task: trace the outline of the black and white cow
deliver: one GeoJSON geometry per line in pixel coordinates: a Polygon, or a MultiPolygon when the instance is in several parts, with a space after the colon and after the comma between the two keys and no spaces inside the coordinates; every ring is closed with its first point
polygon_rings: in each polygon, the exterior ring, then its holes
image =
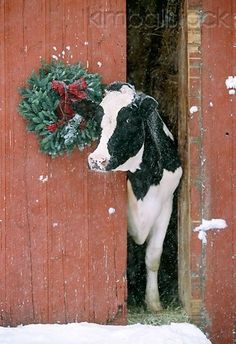
{"type": "Polygon", "coordinates": [[[99,112],[101,116],[101,136],[99,144],[95,151],[88,156],[89,167],[93,170],[102,172],[107,171],[128,171],[127,187],[128,193],[128,231],[136,243],[142,245],[146,240],[147,244],[145,261],[147,270],[146,293],[145,299],[148,309],[154,311],[161,310],[158,287],[158,272],[163,244],[172,211],[173,194],[180,181],[182,170],[173,137],[159,115],[157,108],[158,104],[155,99],[144,94],[137,94],[133,86],[127,83],[115,82],[107,87],[106,94],[101,103],[99,112]]]}

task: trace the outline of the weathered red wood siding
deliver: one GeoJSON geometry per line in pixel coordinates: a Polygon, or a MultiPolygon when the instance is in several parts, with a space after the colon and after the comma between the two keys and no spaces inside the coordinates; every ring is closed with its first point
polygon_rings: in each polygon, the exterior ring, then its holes
{"type": "Polygon", "coordinates": [[[186,128],[188,133],[188,142],[184,157],[186,162],[185,181],[191,187],[184,190],[183,203],[189,205],[188,213],[183,212],[182,216],[186,215],[181,222],[186,226],[180,229],[181,242],[185,244],[183,253],[180,245],[180,265],[184,272],[180,270],[181,292],[181,297],[192,318],[207,331],[213,344],[230,344],[235,342],[236,287],[235,282],[235,256],[236,210],[235,206],[236,194],[236,176],[235,172],[236,164],[236,95],[229,95],[225,82],[229,75],[236,76],[236,26],[235,21],[236,5],[234,0],[227,0],[223,2],[219,0],[190,0],[186,2],[187,26],[188,94],[188,116],[186,128]],[[207,232],[207,243],[205,246],[198,238],[198,234],[192,231],[205,219],[209,220],[213,218],[224,219],[229,226],[223,230],[212,230],[207,232]],[[193,106],[197,106],[197,111],[191,114],[189,110],[193,106]]]}
{"type": "Polygon", "coordinates": [[[205,252],[206,264],[205,271],[206,275],[205,288],[205,310],[210,320],[206,327],[211,334],[212,342],[218,344],[233,343],[233,333],[236,329],[233,317],[236,317],[236,287],[235,280],[236,266],[235,257],[236,209],[235,199],[236,195],[236,130],[236,95],[229,95],[225,82],[229,75],[236,76],[236,56],[235,23],[236,8],[235,0],[222,1],[218,0],[212,1],[204,1],[204,11],[214,14],[214,25],[209,26],[213,19],[208,19],[202,29],[202,56],[203,60],[202,99],[203,129],[203,151],[205,162],[205,189],[203,193],[203,218],[221,218],[226,220],[229,228],[219,231],[210,231],[208,235],[208,241],[205,252]]]}
{"type": "Polygon", "coordinates": [[[104,323],[125,323],[126,319],[126,209],[125,175],[121,174],[97,174],[87,170],[87,159],[88,149],[83,152],[75,151],[72,155],[53,159],[39,153],[37,141],[33,134],[26,133],[25,122],[16,111],[19,101],[18,88],[23,85],[33,69],[37,70],[41,56],[48,61],[51,57],[65,51],[65,59],[69,64],[80,60],[92,72],[99,72],[103,77],[103,81],[125,80],[126,72],[126,46],[125,1],[121,0],[104,2],[100,0],[0,0],[0,7],[0,179],[0,325],[11,325],[33,323],[88,321],[104,323]],[[117,211],[113,214],[107,213],[110,206],[117,211]],[[41,182],[40,176],[47,177],[49,181],[41,182]]]}

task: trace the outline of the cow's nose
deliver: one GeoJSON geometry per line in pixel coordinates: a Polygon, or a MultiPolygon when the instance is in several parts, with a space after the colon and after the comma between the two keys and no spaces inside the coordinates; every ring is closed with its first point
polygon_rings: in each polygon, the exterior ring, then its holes
{"type": "Polygon", "coordinates": [[[100,156],[93,156],[91,153],[88,158],[88,162],[90,169],[97,171],[105,171],[108,163],[108,159],[104,157],[100,156]]]}

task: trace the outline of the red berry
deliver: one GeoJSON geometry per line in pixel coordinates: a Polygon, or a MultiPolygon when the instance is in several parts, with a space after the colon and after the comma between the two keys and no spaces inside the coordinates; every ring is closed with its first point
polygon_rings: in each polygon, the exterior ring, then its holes
{"type": "Polygon", "coordinates": [[[51,124],[46,127],[48,131],[53,133],[54,132],[57,130],[58,126],[56,123],[52,123],[54,124],[51,124]]]}
{"type": "Polygon", "coordinates": [[[81,88],[81,90],[85,90],[86,89],[88,85],[86,80],[84,79],[86,78],[81,77],[79,80],[79,84],[81,88]]]}

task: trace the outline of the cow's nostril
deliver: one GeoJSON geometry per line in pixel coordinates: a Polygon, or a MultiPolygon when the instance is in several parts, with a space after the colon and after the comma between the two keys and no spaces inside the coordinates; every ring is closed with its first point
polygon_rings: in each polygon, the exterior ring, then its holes
{"type": "Polygon", "coordinates": [[[107,166],[107,159],[105,158],[101,159],[100,160],[100,164],[105,167],[107,166]]]}

